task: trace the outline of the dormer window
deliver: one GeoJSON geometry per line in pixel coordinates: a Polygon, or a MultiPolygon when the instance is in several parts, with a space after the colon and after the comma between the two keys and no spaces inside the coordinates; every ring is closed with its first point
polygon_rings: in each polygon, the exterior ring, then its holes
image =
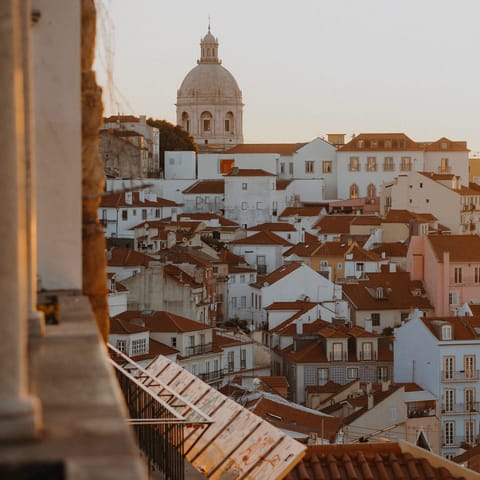
{"type": "Polygon", "coordinates": [[[442,340],[452,340],[452,326],[450,325],[443,325],[441,329],[441,332],[442,340]]]}
{"type": "Polygon", "coordinates": [[[364,140],[357,140],[357,148],[362,149],[360,148],[364,148],[364,140]]]}
{"type": "Polygon", "coordinates": [[[448,143],[444,141],[442,143],[441,141],[440,147],[442,150],[446,150],[448,147],[448,143]]]}
{"type": "Polygon", "coordinates": [[[383,287],[377,287],[376,289],[376,293],[375,295],[377,299],[383,299],[384,297],[384,291],[383,287]]]}

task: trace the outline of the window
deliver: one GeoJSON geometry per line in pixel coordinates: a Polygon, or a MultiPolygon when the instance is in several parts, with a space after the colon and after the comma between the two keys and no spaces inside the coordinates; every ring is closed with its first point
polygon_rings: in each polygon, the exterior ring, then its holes
{"type": "Polygon", "coordinates": [[[474,267],[474,283],[480,283],[480,267],[474,267]]]}
{"type": "Polygon", "coordinates": [[[353,199],[359,198],[359,188],[357,184],[352,184],[350,187],[350,198],[353,199]]]}
{"type": "Polygon", "coordinates": [[[376,196],[376,186],[372,183],[367,186],[367,197],[370,199],[374,199],[376,196]]]}
{"type": "Polygon", "coordinates": [[[380,327],[380,313],[371,313],[372,326],[380,327]]]}
{"type": "Polygon", "coordinates": [[[409,312],[401,312],[400,316],[401,322],[401,323],[406,322],[409,316],[409,312]]]}
{"type": "Polygon", "coordinates": [[[171,345],[172,347],[176,347],[177,345],[177,338],[175,337],[171,337],[171,345]]]}
{"type": "Polygon", "coordinates": [[[384,157],[384,161],[383,170],[386,171],[394,171],[394,164],[393,157],[389,156],[388,157],[384,157]]]}
{"type": "Polygon", "coordinates": [[[248,209],[248,203],[246,202],[242,202],[241,205],[242,210],[244,210],[248,209]]]}
{"type": "Polygon", "coordinates": [[[204,132],[210,132],[211,124],[211,123],[210,119],[204,119],[203,122],[203,128],[204,132]]]}
{"type": "Polygon", "coordinates": [[[387,381],[388,379],[388,367],[377,367],[377,380],[378,382],[387,381]]]}
{"type": "Polygon", "coordinates": [[[142,209],[142,220],[146,220],[147,218],[147,211],[146,209],[142,209]]]}
{"type": "Polygon", "coordinates": [[[247,190],[248,186],[249,185],[245,182],[243,183],[242,184],[242,190],[247,190]]]}
{"type": "Polygon", "coordinates": [[[137,211],[138,210],[134,209],[132,211],[132,216],[136,216],[137,215],[137,211]]]}
{"type": "Polygon", "coordinates": [[[452,326],[450,325],[442,325],[441,331],[442,333],[442,340],[452,340],[452,326]]]}
{"type": "Polygon", "coordinates": [[[445,412],[453,412],[455,407],[455,390],[453,389],[445,389],[443,395],[443,409],[441,409],[445,412]]]}
{"type": "Polygon", "coordinates": [[[361,140],[357,140],[357,148],[361,149],[364,148],[364,140],[360,139],[361,140]]]}
{"type": "Polygon", "coordinates": [[[128,219],[128,210],[122,210],[122,219],[123,221],[127,221],[128,219]]]}
{"type": "Polygon", "coordinates": [[[280,166],[280,173],[283,174],[285,173],[285,163],[281,163],[280,166]]]}
{"type": "Polygon", "coordinates": [[[455,358],[452,356],[445,356],[443,359],[443,366],[444,370],[443,379],[446,380],[451,380],[454,378],[455,362],[455,358]]]}
{"type": "Polygon", "coordinates": [[[249,282],[255,282],[255,275],[253,274],[249,274],[249,282]]]}
{"type": "Polygon", "coordinates": [[[322,164],[322,173],[332,173],[332,161],[323,161],[322,164]]]}
{"type": "Polygon", "coordinates": [[[131,349],[131,355],[133,356],[141,354],[146,353],[147,349],[146,348],[147,342],[146,338],[144,338],[140,339],[132,340],[131,349]]]}
{"type": "Polygon", "coordinates": [[[232,297],[231,300],[232,308],[237,308],[237,297],[232,297]]]}
{"type": "Polygon", "coordinates": [[[392,147],[392,140],[390,139],[386,139],[384,142],[384,148],[387,149],[391,149],[392,147]]]}
{"type": "Polygon", "coordinates": [[[267,270],[266,261],[266,256],[264,255],[257,255],[256,259],[257,271],[260,274],[265,274],[267,270]]]}
{"type": "Polygon", "coordinates": [[[347,380],[354,380],[358,378],[358,368],[354,367],[348,367],[346,371],[346,374],[347,380]]]}
{"type": "Polygon", "coordinates": [[[322,385],[326,384],[329,378],[329,369],[327,368],[318,368],[317,371],[317,383],[318,385],[322,385]]]}
{"type": "Polygon", "coordinates": [[[476,379],[476,370],[475,359],[475,355],[465,355],[464,357],[464,361],[465,379],[476,379]]]}
{"type": "Polygon", "coordinates": [[[336,361],[340,361],[343,360],[343,345],[342,343],[334,342],[332,346],[332,360],[336,361]]]}
{"type": "Polygon", "coordinates": [[[401,168],[400,166],[401,171],[411,171],[411,157],[402,157],[401,160],[401,168]]]}
{"type": "Polygon", "coordinates": [[[120,351],[125,353],[126,351],[126,340],[117,340],[116,344],[116,348],[120,351]]]}
{"type": "Polygon", "coordinates": [[[462,268],[460,267],[455,267],[454,270],[454,283],[457,284],[461,284],[463,279],[462,272],[462,268]]]}
{"type": "Polygon", "coordinates": [[[464,426],[465,432],[465,437],[464,441],[468,444],[471,444],[476,443],[475,434],[475,420],[473,420],[467,419],[469,420],[465,420],[464,426]]]}
{"type": "Polygon", "coordinates": [[[206,343],[206,335],[204,334],[200,334],[200,345],[205,345],[206,343]]]}
{"type": "Polygon", "coordinates": [[[246,369],[246,349],[241,349],[240,352],[240,369],[246,369]]]}
{"type": "Polygon", "coordinates": [[[466,388],[464,391],[464,400],[465,408],[464,408],[466,412],[472,412],[476,410],[475,405],[475,389],[473,388],[466,388]]]}
{"type": "Polygon", "coordinates": [[[234,353],[233,351],[229,351],[227,357],[227,367],[229,372],[233,371],[235,367],[234,364],[234,353]]]}
{"type": "Polygon", "coordinates": [[[155,216],[156,218],[160,218],[161,214],[161,210],[157,208],[156,210],[155,208],[155,216]]]}
{"type": "Polygon", "coordinates": [[[362,262],[357,262],[356,265],[356,271],[359,272],[363,272],[364,270],[364,263],[362,262]]]}
{"type": "Polygon", "coordinates": [[[371,342],[365,342],[363,343],[362,344],[362,354],[361,359],[364,360],[372,360],[373,358],[373,343],[371,342]]]}
{"type": "Polygon", "coordinates": [[[240,276],[240,283],[245,283],[245,276],[246,275],[242,274],[240,276]]]}
{"type": "Polygon", "coordinates": [[[261,210],[263,206],[263,202],[256,202],[256,208],[257,210],[261,210]]]}
{"type": "Polygon", "coordinates": [[[229,119],[225,119],[224,125],[225,127],[225,132],[229,132],[230,130],[230,121],[229,119]]]}
{"type": "Polygon", "coordinates": [[[195,336],[189,336],[189,345],[190,347],[194,347],[195,345],[195,336]]]}
{"type": "Polygon", "coordinates": [[[448,421],[444,423],[444,445],[452,445],[454,444],[455,436],[455,422],[453,421],[448,421]]]}
{"type": "Polygon", "coordinates": [[[314,161],[305,161],[305,173],[314,173],[314,161]]]}
{"type": "Polygon", "coordinates": [[[357,157],[350,157],[349,162],[349,171],[356,172],[360,171],[360,167],[359,158],[357,157]]]}
{"type": "Polygon", "coordinates": [[[458,305],[458,292],[449,292],[449,305],[458,305]]]}
{"type": "Polygon", "coordinates": [[[230,283],[233,284],[236,282],[236,277],[235,275],[231,275],[229,278],[230,283]]]}
{"type": "Polygon", "coordinates": [[[241,296],[241,299],[240,304],[241,308],[246,308],[246,296],[241,296]]]}
{"type": "Polygon", "coordinates": [[[367,171],[371,172],[375,172],[377,169],[376,161],[376,157],[367,157],[367,171]]]}
{"type": "Polygon", "coordinates": [[[438,173],[450,173],[448,158],[441,158],[440,172],[438,173]]]}
{"type": "Polygon", "coordinates": [[[293,162],[290,162],[289,165],[289,174],[292,175],[294,174],[294,166],[293,162]]]}

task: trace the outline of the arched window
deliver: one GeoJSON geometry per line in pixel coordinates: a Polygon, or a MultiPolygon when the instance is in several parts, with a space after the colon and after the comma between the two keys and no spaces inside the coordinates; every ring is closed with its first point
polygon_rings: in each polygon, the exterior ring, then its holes
{"type": "Polygon", "coordinates": [[[359,198],[359,189],[357,184],[352,184],[350,187],[350,198],[353,199],[359,198]]]}
{"type": "Polygon", "coordinates": [[[374,184],[369,184],[367,188],[367,196],[368,198],[372,198],[376,197],[376,188],[374,184]]]}
{"type": "Polygon", "coordinates": [[[210,112],[204,111],[201,115],[201,123],[202,133],[210,133],[212,130],[212,116],[210,112]]]}
{"type": "Polygon", "coordinates": [[[187,112],[183,112],[182,115],[182,127],[188,132],[190,132],[190,121],[189,116],[187,112]]]}
{"type": "Polygon", "coordinates": [[[225,116],[224,125],[225,133],[233,133],[234,126],[233,123],[233,114],[230,110],[225,116]]]}

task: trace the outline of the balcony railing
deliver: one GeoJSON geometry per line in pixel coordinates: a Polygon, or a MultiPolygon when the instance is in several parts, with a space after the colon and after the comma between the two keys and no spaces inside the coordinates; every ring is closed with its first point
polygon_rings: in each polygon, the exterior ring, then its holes
{"type": "Polygon", "coordinates": [[[200,374],[198,376],[200,379],[208,383],[220,380],[224,377],[225,373],[225,369],[219,369],[221,370],[217,370],[200,374]]]}
{"type": "Polygon", "coordinates": [[[473,436],[448,436],[442,435],[442,448],[456,448],[469,445],[475,446],[480,442],[480,438],[477,436],[471,435],[473,436]]]}
{"type": "Polygon", "coordinates": [[[213,348],[213,344],[211,343],[206,343],[208,344],[203,344],[192,346],[186,347],[186,355],[189,356],[195,355],[199,355],[212,352],[213,348]]]}
{"type": "Polygon", "coordinates": [[[442,174],[447,174],[452,173],[452,168],[449,166],[439,166],[438,169],[437,173],[442,174]]]}
{"type": "Polygon", "coordinates": [[[360,351],[359,354],[359,359],[362,361],[376,361],[378,357],[377,354],[377,352],[368,352],[360,351]]]}
{"type": "Polygon", "coordinates": [[[459,371],[442,371],[442,378],[443,382],[468,382],[475,381],[480,379],[480,370],[463,370],[459,371]]]}
{"type": "Polygon", "coordinates": [[[442,414],[448,415],[449,414],[476,414],[480,412],[480,402],[471,402],[469,403],[443,403],[441,407],[442,414]]]}
{"type": "Polygon", "coordinates": [[[333,352],[330,352],[329,356],[329,360],[332,361],[347,361],[348,359],[348,353],[346,352],[341,352],[337,353],[333,352]]]}

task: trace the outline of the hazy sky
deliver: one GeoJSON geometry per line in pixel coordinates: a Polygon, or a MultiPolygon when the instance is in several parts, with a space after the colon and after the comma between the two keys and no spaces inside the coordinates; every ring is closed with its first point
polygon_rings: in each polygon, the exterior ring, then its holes
{"type": "Polygon", "coordinates": [[[479,36],[480,0],[241,0],[97,0],[99,19],[96,68],[99,82],[104,88],[105,113],[123,113],[144,114],[176,123],[175,105],[177,90],[188,71],[194,67],[200,55],[200,39],[206,34],[210,15],[211,31],[219,40],[219,55],[223,64],[235,77],[243,93],[244,106],[244,138],[246,143],[302,142],[331,133],[357,134],[367,132],[403,132],[416,141],[432,141],[444,136],[457,140],[466,140],[471,151],[480,151],[479,113],[480,109],[480,75],[479,36]]]}

